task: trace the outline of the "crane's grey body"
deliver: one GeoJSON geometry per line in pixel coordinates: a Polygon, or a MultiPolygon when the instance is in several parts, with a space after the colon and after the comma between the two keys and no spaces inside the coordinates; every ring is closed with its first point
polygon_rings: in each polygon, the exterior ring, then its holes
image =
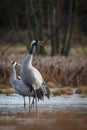
{"type": "Polygon", "coordinates": [[[32,60],[33,56],[31,53],[30,55],[28,54],[24,59],[22,62],[21,71],[21,77],[25,84],[26,83],[28,86],[29,84],[33,86],[34,89],[38,89],[40,86],[41,88],[41,86],[43,83],[43,79],[40,73],[36,68],[32,66],[32,60]]]}
{"type": "Polygon", "coordinates": [[[26,86],[23,82],[23,81],[16,78],[15,80],[13,73],[12,76],[10,78],[10,83],[15,90],[17,94],[19,94],[23,96],[28,96],[28,90],[26,86]]]}
{"type": "Polygon", "coordinates": [[[41,100],[45,94],[49,99],[50,92],[47,86],[40,73],[32,64],[33,55],[32,54],[28,54],[24,59],[22,62],[21,69],[21,74],[20,72],[21,76],[21,77],[23,81],[27,86],[28,87],[30,87],[30,84],[34,90],[37,90],[37,93],[39,89],[41,89],[43,94],[42,95],[41,100]]]}
{"type": "MultiPolygon", "coordinates": [[[[30,92],[30,88],[25,85],[21,78],[19,79],[17,79],[16,72],[16,68],[15,68],[17,63],[15,61],[12,65],[13,70],[12,74],[10,78],[10,82],[11,86],[15,89],[16,93],[24,97],[24,107],[26,105],[25,100],[25,96],[30,96],[34,97],[35,95],[33,91],[30,92]]],[[[34,99],[33,98],[33,100],[34,100],[34,99]]]]}

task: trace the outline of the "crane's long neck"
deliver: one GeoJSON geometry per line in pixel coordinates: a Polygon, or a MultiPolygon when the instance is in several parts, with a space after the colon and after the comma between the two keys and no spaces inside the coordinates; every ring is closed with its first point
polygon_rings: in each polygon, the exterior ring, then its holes
{"type": "Polygon", "coordinates": [[[16,70],[14,66],[13,69],[13,74],[12,74],[14,79],[18,78],[16,76],[16,70]]]}
{"type": "Polygon", "coordinates": [[[36,46],[32,45],[31,46],[29,54],[33,54],[34,48],[36,46]]]}
{"type": "Polygon", "coordinates": [[[34,45],[31,45],[31,47],[29,53],[24,59],[22,63],[22,64],[21,68],[22,66],[21,70],[25,71],[27,67],[28,68],[32,65],[33,53],[34,49],[34,45]]]}
{"type": "MultiPolygon", "coordinates": [[[[28,57],[28,63],[27,61],[28,65],[27,63],[28,67],[30,65],[32,65],[33,54],[34,48],[36,46],[32,45],[31,46],[30,51],[28,57]]],[[[27,60],[27,57],[26,58],[27,60]]]]}

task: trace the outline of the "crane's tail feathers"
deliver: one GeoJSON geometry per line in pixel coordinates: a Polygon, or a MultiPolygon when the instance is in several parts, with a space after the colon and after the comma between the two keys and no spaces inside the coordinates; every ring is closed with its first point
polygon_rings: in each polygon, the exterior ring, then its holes
{"type": "Polygon", "coordinates": [[[41,88],[37,89],[36,90],[36,94],[37,92],[38,101],[40,99],[44,99],[44,94],[41,88]]]}
{"type": "Polygon", "coordinates": [[[49,89],[45,82],[43,82],[43,83],[39,88],[35,90],[33,88],[34,93],[34,97],[36,97],[35,92],[36,90],[37,97],[39,101],[39,99],[43,100],[45,95],[49,100],[50,98],[50,96],[51,94],[49,89]]]}
{"type": "Polygon", "coordinates": [[[50,91],[48,87],[46,87],[46,94],[45,94],[48,98],[49,100],[50,98],[50,91]]]}
{"type": "Polygon", "coordinates": [[[50,99],[50,91],[46,83],[44,81],[41,87],[45,96],[47,96],[48,99],[50,99]]]}

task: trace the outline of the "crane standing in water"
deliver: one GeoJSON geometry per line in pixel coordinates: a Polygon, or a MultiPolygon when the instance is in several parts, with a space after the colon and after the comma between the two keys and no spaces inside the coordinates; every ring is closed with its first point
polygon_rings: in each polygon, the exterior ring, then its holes
{"type": "Polygon", "coordinates": [[[27,53],[27,55],[22,62],[21,66],[21,70],[20,74],[23,81],[27,86],[28,87],[30,87],[31,84],[32,87],[32,91],[33,89],[35,93],[36,105],[36,113],[37,111],[37,97],[40,96],[40,98],[43,98],[45,94],[49,99],[50,97],[50,91],[42,77],[39,71],[32,65],[33,55],[34,47],[38,45],[41,45],[42,42],[37,40],[33,40],[31,43],[31,47],[29,53],[28,55],[27,53]]]}
{"type": "MultiPolygon", "coordinates": [[[[25,98],[27,96],[31,97],[32,95],[33,99],[32,103],[33,105],[35,96],[34,91],[33,92],[30,88],[32,87],[30,86],[31,87],[27,87],[24,83],[21,78],[19,79],[17,78],[16,71],[17,62],[15,61],[13,61],[12,64],[12,69],[13,71],[10,77],[10,82],[11,86],[15,89],[16,93],[22,96],[23,96],[24,100],[24,109],[26,105],[25,98]],[[30,92],[30,93],[29,94],[29,92],[30,92]]],[[[29,104],[30,106],[30,102],[29,100],[29,104]]],[[[30,107],[29,110],[30,112],[30,107]]]]}

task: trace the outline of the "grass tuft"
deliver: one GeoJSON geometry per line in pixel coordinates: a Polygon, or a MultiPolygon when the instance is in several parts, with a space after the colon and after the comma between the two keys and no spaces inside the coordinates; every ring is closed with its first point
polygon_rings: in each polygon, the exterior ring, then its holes
{"type": "Polygon", "coordinates": [[[12,88],[8,88],[4,89],[0,89],[0,94],[4,94],[9,95],[15,93],[15,90],[12,88]]]}
{"type": "Polygon", "coordinates": [[[12,94],[16,91],[12,88],[8,88],[5,90],[5,94],[8,95],[12,94]]]}
{"type": "Polygon", "coordinates": [[[52,92],[54,96],[61,95],[72,95],[73,93],[73,89],[69,87],[65,87],[63,88],[59,88],[56,90],[55,90],[52,92]]]}
{"type": "Polygon", "coordinates": [[[81,86],[77,88],[75,93],[77,94],[86,95],[87,95],[87,86],[81,86]]]}

